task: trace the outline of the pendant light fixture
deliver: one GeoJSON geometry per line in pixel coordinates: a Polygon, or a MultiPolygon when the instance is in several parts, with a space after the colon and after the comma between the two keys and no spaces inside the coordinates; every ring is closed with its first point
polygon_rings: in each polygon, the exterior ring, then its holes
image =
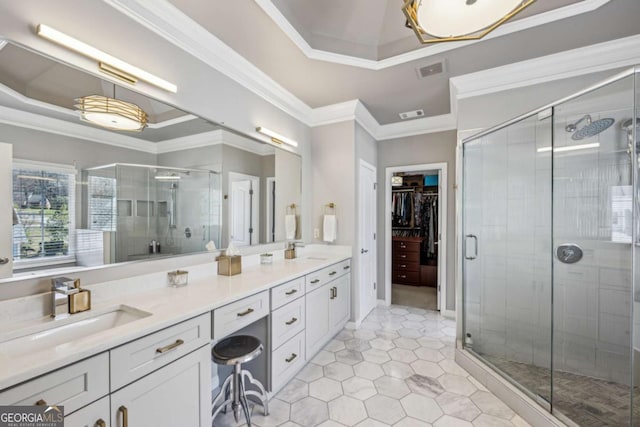
{"type": "Polygon", "coordinates": [[[536,1],[534,0],[406,0],[402,9],[406,18],[406,26],[413,29],[421,43],[426,44],[450,41],[476,40],[483,37],[536,1]]]}
{"type": "Polygon", "coordinates": [[[113,99],[102,95],[91,95],[79,98],[75,100],[77,104],[75,106],[80,112],[82,120],[111,130],[141,132],[147,125],[148,117],[145,111],[141,109],[138,105],[117,99],[115,93],[116,87],[114,83],[113,99]]]}

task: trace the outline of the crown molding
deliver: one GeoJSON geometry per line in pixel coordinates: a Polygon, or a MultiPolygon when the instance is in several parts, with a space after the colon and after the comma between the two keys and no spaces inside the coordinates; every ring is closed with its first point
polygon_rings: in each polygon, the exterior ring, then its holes
{"type": "Polygon", "coordinates": [[[222,129],[218,129],[213,131],[205,132],[199,134],[162,141],[157,143],[156,154],[163,154],[172,152],[198,148],[223,144],[262,156],[271,155],[275,154],[275,148],[267,144],[262,144],[231,132],[222,129]]]}
{"type": "Polygon", "coordinates": [[[305,55],[310,59],[357,67],[372,70],[380,70],[417,60],[505,35],[596,10],[612,0],[586,0],[525,18],[509,22],[499,27],[480,40],[460,42],[449,42],[428,46],[381,60],[373,60],[342,54],[335,53],[313,48],[309,44],[274,4],[271,0],[254,0],[263,10],[280,28],[305,55]]]}
{"type": "Polygon", "coordinates": [[[129,0],[103,0],[109,5],[121,13],[207,64],[293,117],[305,123],[311,111],[310,107],[208,31],[167,1],[129,0]]]}
{"type": "Polygon", "coordinates": [[[450,83],[451,93],[457,100],[472,97],[573,77],[622,67],[633,66],[640,63],[640,34],[627,37],[528,60],[451,78],[450,83]]]}

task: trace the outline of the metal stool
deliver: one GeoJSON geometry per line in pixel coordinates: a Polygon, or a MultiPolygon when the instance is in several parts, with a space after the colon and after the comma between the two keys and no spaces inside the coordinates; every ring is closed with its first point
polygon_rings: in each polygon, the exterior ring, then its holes
{"type": "Polygon", "coordinates": [[[218,394],[212,402],[212,422],[214,422],[217,415],[222,411],[226,412],[227,405],[231,404],[235,420],[239,421],[241,407],[247,422],[247,426],[252,426],[247,399],[247,395],[257,397],[264,410],[264,415],[268,415],[268,407],[267,394],[261,382],[253,378],[252,374],[247,370],[242,369],[241,365],[254,359],[262,353],[264,347],[258,338],[246,335],[228,337],[217,343],[212,350],[212,358],[215,363],[221,365],[234,365],[234,370],[226,379],[222,385],[218,394]],[[250,390],[245,390],[245,379],[255,386],[260,391],[250,390]],[[224,398],[222,402],[216,409],[216,405],[224,398]]]}

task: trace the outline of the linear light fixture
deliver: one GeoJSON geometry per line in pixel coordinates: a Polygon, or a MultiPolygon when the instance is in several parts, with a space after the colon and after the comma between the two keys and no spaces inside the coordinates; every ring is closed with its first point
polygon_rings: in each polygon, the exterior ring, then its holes
{"type": "MultiPolygon", "coordinates": [[[[585,144],[565,146],[553,148],[553,152],[564,152],[573,151],[592,148],[599,148],[601,143],[588,143],[590,144],[585,144]]],[[[552,146],[542,147],[537,149],[537,152],[541,153],[544,152],[548,152],[552,151],[552,146]]]]}
{"type": "Polygon", "coordinates": [[[294,147],[298,146],[297,142],[281,135],[275,132],[263,127],[256,127],[256,131],[260,133],[270,137],[272,142],[279,144],[285,143],[294,147]]]}
{"type": "Polygon", "coordinates": [[[177,93],[177,86],[161,78],[117,58],[107,53],[85,43],[44,24],[39,24],[36,29],[37,35],[95,60],[99,63],[100,70],[112,76],[116,77],[133,84],[139,79],[173,93],[177,93]]]}
{"type": "Polygon", "coordinates": [[[154,177],[156,180],[163,181],[177,181],[181,179],[182,178],[178,175],[157,175],[154,177]]]}
{"type": "Polygon", "coordinates": [[[406,18],[405,26],[412,29],[422,44],[452,41],[479,40],[537,0],[440,0],[405,0],[402,10],[406,18]]]}

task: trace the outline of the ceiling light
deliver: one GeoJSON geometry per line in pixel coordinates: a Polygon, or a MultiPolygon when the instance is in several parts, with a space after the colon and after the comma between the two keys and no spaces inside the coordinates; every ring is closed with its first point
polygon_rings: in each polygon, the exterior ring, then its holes
{"type": "Polygon", "coordinates": [[[407,19],[406,26],[413,29],[419,40],[424,44],[451,41],[474,40],[481,38],[536,1],[533,0],[406,0],[402,9],[407,19]]]}
{"type": "Polygon", "coordinates": [[[277,133],[263,127],[256,127],[256,131],[270,137],[272,142],[279,144],[285,143],[294,147],[298,146],[297,142],[281,135],[277,133]]]}
{"type": "Polygon", "coordinates": [[[147,126],[147,114],[139,107],[135,104],[112,98],[100,95],[91,95],[76,99],[77,104],[75,106],[81,113],[82,120],[110,129],[124,131],[141,131],[147,126]]]}
{"type": "MultiPolygon", "coordinates": [[[[596,148],[600,147],[600,143],[588,143],[590,144],[585,144],[565,146],[553,148],[553,152],[565,152],[585,149],[596,148]]],[[[552,146],[542,147],[537,149],[537,152],[541,153],[542,152],[548,152],[552,151],[552,146]]]]}
{"type": "Polygon", "coordinates": [[[155,178],[156,180],[169,181],[176,181],[181,179],[182,178],[178,175],[156,175],[155,178]]]}
{"type": "Polygon", "coordinates": [[[100,70],[112,76],[116,77],[133,84],[139,79],[173,93],[177,93],[177,86],[150,73],[110,55],[109,54],[91,46],[44,24],[39,24],[36,29],[36,34],[42,37],[95,60],[99,62],[100,70]]]}

